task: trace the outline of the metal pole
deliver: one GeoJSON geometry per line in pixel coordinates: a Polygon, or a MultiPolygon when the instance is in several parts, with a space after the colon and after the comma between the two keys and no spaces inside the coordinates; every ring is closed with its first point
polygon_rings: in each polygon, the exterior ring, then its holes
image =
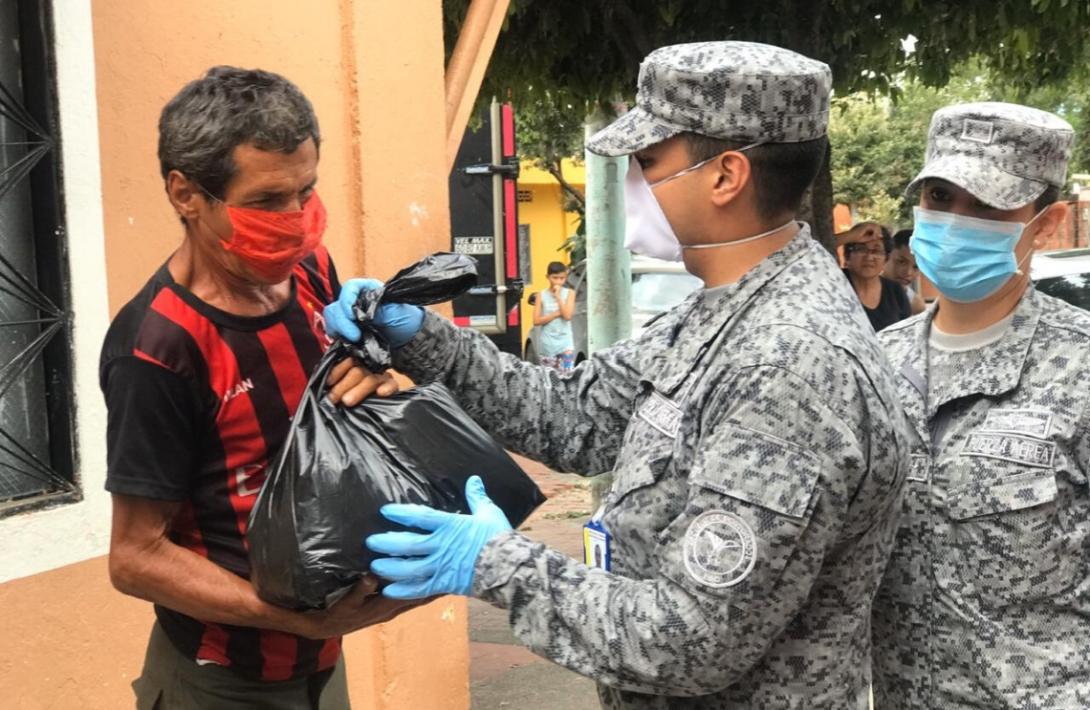
{"type": "MultiPolygon", "coordinates": [[[[587,151],[585,155],[586,167],[586,235],[587,269],[588,347],[590,355],[630,336],[631,330],[631,277],[629,252],[624,246],[624,218],[623,181],[627,166],[627,158],[607,158],[587,151]]],[[[588,119],[585,128],[588,137],[605,125],[605,117],[598,112],[588,119]]]]}
{"type": "MultiPolygon", "coordinates": [[[[588,355],[631,336],[631,280],[630,255],[624,244],[624,214],[623,181],[627,166],[627,158],[607,158],[587,151],[585,155],[586,169],[586,218],[588,355]]],[[[612,474],[604,473],[591,479],[592,506],[597,510],[612,485],[612,474]]],[[[606,124],[605,118],[598,112],[587,120],[585,127],[587,138],[606,124]]]]}

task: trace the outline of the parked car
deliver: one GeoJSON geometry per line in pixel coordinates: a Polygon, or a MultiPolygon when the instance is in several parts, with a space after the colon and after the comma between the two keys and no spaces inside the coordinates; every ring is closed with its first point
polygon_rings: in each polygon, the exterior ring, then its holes
{"type": "Polygon", "coordinates": [[[1034,254],[1031,269],[1031,278],[1039,291],[1054,296],[1083,309],[1090,310],[1090,248],[1074,248],[1034,254]]]}
{"type": "MultiPolygon", "coordinates": [[[[631,337],[637,337],[648,321],[678,305],[688,296],[703,285],[700,279],[688,273],[681,262],[672,262],[633,255],[631,262],[632,284],[631,337]]],[[[571,321],[576,352],[576,363],[582,362],[589,354],[587,334],[587,315],[586,262],[582,261],[571,268],[566,286],[575,290],[575,312],[571,321]]],[[[538,362],[536,340],[538,328],[534,327],[530,332],[524,346],[524,360],[538,362]]],[[[530,299],[537,299],[535,293],[530,299]]]]}

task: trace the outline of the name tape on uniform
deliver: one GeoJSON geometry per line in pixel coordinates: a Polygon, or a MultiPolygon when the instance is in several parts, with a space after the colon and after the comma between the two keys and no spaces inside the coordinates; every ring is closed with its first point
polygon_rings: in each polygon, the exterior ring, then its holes
{"type": "Polygon", "coordinates": [[[964,456],[977,456],[998,459],[1038,468],[1052,468],[1056,447],[1056,443],[1017,435],[981,432],[971,433],[959,455],[964,456]]]}
{"type": "Polygon", "coordinates": [[[992,409],[987,414],[985,421],[979,430],[989,432],[1007,432],[1041,438],[1047,437],[1051,429],[1052,413],[1046,410],[1020,409],[992,409]]]}
{"type": "Polygon", "coordinates": [[[668,398],[653,390],[648,398],[639,409],[638,416],[668,437],[676,438],[680,430],[682,411],[678,405],[668,398]]]}

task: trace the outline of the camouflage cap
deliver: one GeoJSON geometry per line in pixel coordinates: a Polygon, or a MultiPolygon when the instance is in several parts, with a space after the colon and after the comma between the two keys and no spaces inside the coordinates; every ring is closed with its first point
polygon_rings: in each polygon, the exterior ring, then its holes
{"type": "Polygon", "coordinates": [[[689,131],[713,138],[756,143],[792,143],[816,139],[826,135],[832,74],[828,65],[775,46],[748,42],[724,41],[665,46],[650,53],[640,66],[636,107],[586,141],[588,150],[605,156],[628,155],[679,134],[689,131]]]}
{"type": "Polygon", "coordinates": [[[1054,114],[1021,105],[993,102],[951,105],[935,112],[930,125],[925,166],[909,186],[905,193],[913,192],[927,178],[943,179],[961,187],[986,204],[1004,210],[1017,209],[1036,200],[1050,185],[1063,188],[1074,136],[1072,126],[1054,114]]]}

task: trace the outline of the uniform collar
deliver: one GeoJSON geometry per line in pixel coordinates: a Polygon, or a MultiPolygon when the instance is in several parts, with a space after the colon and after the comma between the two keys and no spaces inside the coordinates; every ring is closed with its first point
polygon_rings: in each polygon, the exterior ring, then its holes
{"type": "Polygon", "coordinates": [[[800,222],[797,234],[784,246],[764,259],[733,284],[712,289],[702,289],[691,296],[679,309],[682,313],[675,323],[670,338],[670,347],[657,354],[652,360],[643,381],[651,384],[655,390],[672,397],[717,338],[732,327],[759,298],[763,288],[791,264],[815,247],[809,225],[800,222]]]}
{"type": "Polygon", "coordinates": [[[1016,308],[1009,328],[1001,339],[978,350],[959,354],[966,359],[956,381],[933,383],[928,382],[929,333],[937,307],[933,304],[923,317],[916,322],[912,338],[913,345],[901,364],[900,371],[916,391],[904,403],[906,411],[916,422],[929,421],[943,404],[965,396],[981,395],[996,397],[1010,392],[1018,386],[1040,318],[1041,310],[1040,299],[1031,285],[1026,291],[1016,308]]]}

